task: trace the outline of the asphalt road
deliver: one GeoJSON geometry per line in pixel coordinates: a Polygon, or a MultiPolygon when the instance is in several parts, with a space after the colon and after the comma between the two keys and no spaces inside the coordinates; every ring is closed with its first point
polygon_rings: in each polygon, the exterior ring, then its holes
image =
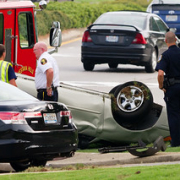
{"type": "Polygon", "coordinates": [[[157,72],[153,73],[145,73],[144,67],[140,66],[128,65],[120,65],[115,69],[110,69],[107,64],[96,65],[93,71],[86,71],[83,69],[83,65],[81,61],[81,41],[84,29],[77,30],[71,30],[62,33],[63,41],[62,45],[59,49],[58,53],[53,54],[57,61],[60,71],[60,81],[85,88],[99,91],[108,93],[112,88],[119,84],[129,81],[138,81],[142,82],[147,85],[150,89],[152,93],[154,98],[154,102],[163,105],[165,105],[163,98],[163,92],[158,89],[157,76],[157,72]]]}

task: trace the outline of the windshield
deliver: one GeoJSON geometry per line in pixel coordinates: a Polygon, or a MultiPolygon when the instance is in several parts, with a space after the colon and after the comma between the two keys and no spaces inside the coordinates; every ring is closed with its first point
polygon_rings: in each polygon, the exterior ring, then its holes
{"type": "Polygon", "coordinates": [[[130,25],[135,26],[141,29],[144,29],[145,28],[146,20],[146,16],[141,14],[127,13],[120,13],[117,12],[113,13],[106,13],[100,16],[94,23],[95,24],[113,24],[130,25]]]}
{"type": "Polygon", "coordinates": [[[33,101],[37,100],[37,99],[23,91],[16,87],[7,83],[0,81],[0,102],[3,101],[9,101],[14,100],[12,101],[19,100],[23,101],[26,100],[33,100],[33,101]]]}
{"type": "Polygon", "coordinates": [[[146,11],[148,12],[152,12],[152,5],[155,4],[180,4],[180,0],[154,0],[148,5],[150,6],[148,6],[146,11]]]}

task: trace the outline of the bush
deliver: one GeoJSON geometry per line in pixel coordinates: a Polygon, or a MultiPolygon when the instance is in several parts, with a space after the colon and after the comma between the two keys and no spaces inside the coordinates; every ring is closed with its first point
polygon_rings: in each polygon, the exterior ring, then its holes
{"type": "Polygon", "coordinates": [[[49,2],[46,10],[39,12],[37,12],[37,19],[38,31],[39,35],[44,35],[49,33],[49,30],[53,21],[59,21],[61,24],[61,29],[63,30],[73,28],[81,28],[86,27],[93,23],[102,13],[110,11],[129,10],[145,11],[148,4],[146,1],[138,0],[116,0],[112,1],[107,1],[106,3],[102,2],[98,3],[77,3],[72,1],[62,2],[52,2],[54,1],[49,2]]]}

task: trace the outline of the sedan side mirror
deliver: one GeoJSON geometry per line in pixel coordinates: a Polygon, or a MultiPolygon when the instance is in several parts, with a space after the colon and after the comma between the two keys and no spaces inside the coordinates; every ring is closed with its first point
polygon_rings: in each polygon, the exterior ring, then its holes
{"type": "Polygon", "coordinates": [[[180,49],[180,40],[176,35],[176,47],[177,45],[180,49]]]}
{"type": "Polygon", "coordinates": [[[62,35],[60,27],[60,23],[56,21],[54,23],[53,21],[52,27],[50,31],[50,46],[56,47],[60,47],[62,40],[62,35]]]}
{"type": "Polygon", "coordinates": [[[41,10],[46,9],[47,5],[47,2],[45,0],[41,0],[39,3],[39,7],[41,10]]]}

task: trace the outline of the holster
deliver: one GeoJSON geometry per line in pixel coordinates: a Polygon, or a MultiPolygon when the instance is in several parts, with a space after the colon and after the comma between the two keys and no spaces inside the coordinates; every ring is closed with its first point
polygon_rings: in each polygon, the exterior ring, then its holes
{"type": "Polygon", "coordinates": [[[170,86],[175,85],[173,84],[177,83],[177,79],[176,81],[175,78],[169,78],[165,77],[163,83],[163,88],[165,88],[165,89],[170,86]]]}

